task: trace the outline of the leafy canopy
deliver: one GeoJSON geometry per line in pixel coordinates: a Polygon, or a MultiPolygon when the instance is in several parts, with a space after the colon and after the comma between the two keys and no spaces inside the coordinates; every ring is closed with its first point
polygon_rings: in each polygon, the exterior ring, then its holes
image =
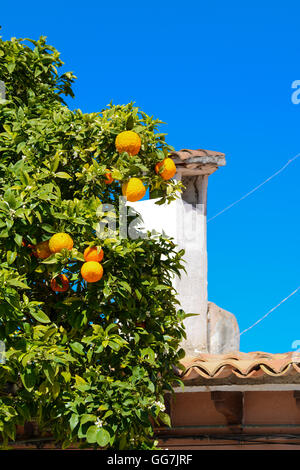
{"type": "Polygon", "coordinates": [[[49,431],[64,448],[72,444],[124,449],[152,448],[154,444],[152,425],[158,420],[170,424],[163,405],[164,391],[171,390],[176,378],[173,371],[184,352],[178,348],[184,334],[182,322],[185,315],[178,307],[171,277],[180,274],[182,252],[178,253],[172,240],[158,236],[145,239],[119,238],[119,199],[122,183],[133,177],[141,178],[152,194],[160,195],[160,203],[173,200],[180,185],[173,181],[164,181],[154,170],[155,164],[165,158],[172,149],[165,143],[165,134],[157,132],[160,121],[148,116],[132,104],[117,106],[111,104],[101,112],[86,114],[78,110],[70,111],[62,98],[73,95],[71,86],[76,77],[70,72],[59,74],[62,63],[58,52],[42,37],[37,41],[30,40],[29,47],[22,39],[0,40],[0,79],[5,83],[6,96],[0,103],[0,338],[5,343],[6,362],[0,365],[0,429],[4,442],[15,440],[18,427],[28,421],[37,420],[41,433],[49,431]],[[100,246],[104,249],[103,278],[94,284],[87,284],[80,275],[84,249],[90,245],[100,246]],[[74,249],[62,251],[43,260],[34,256],[32,246],[47,240],[57,231],[70,234],[74,242],[74,249]],[[142,146],[138,155],[133,157],[115,150],[115,137],[124,130],[133,130],[141,136],[142,146]],[[71,286],[65,293],[57,293],[50,289],[51,279],[63,273],[68,277],[71,286]],[[99,237],[98,224],[116,216],[114,229],[99,237]],[[108,168],[115,180],[109,185],[104,182],[108,168]],[[107,202],[115,208],[114,213],[104,210],[107,202]]]}

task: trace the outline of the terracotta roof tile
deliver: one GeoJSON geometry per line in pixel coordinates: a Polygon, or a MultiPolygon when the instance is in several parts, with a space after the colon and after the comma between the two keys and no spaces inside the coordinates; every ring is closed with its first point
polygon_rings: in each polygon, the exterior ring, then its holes
{"type": "Polygon", "coordinates": [[[216,151],[212,151],[204,149],[195,149],[197,150],[189,149],[183,149],[181,150],[172,152],[172,156],[174,157],[178,157],[179,159],[183,161],[188,160],[192,158],[199,157],[225,157],[225,154],[221,152],[216,151]]]}
{"type": "Polygon", "coordinates": [[[216,354],[201,354],[196,358],[185,358],[182,363],[186,369],[180,374],[184,381],[198,378],[199,376],[205,379],[216,379],[225,378],[231,376],[235,376],[241,379],[255,378],[260,378],[265,376],[276,377],[300,374],[300,353],[293,352],[274,354],[262,352],[251,352],[249,353],[236,352],[229,354],[218,355],[216,354]]]}
{"type": "Polygon", "coordinates": [[[225,154],[221,152],[213,151],[202,149],[181,149],[181,150],[172,152],[170,155],[173,159],[176,165],[177,171],[183,175],[191,175],[210,174],[217,170],[220,167],[226,165],[225,154]]]}

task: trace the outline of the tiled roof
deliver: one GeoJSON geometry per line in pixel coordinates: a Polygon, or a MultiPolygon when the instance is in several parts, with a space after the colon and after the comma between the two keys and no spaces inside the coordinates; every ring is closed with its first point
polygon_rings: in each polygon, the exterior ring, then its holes
{"type": "Polygon", "coordinates": [[[217,170],[219,166],[224,166],[226,163],[225,158],[225,154],[220,152],[201,149],[191,150],[193,149],[183,149],[181,150],[172,152],[170,156],[172,157],[176,165],[177,171],[183,174],[183,175],[210,174],[217,170]]]}
{"type": "Polygon", "coordinates": [[[221,152],[207,150],[205,149],[198,149],[194,150],[190,149],[183,149],[178,151],[174,151],[171,155],[178,158],[183,161],[188,160],[192,158],[197,158],[201,157],[202,158],[224,158],[225,154],[221,152]]]}
{"type": "Polygon", "coordinates": [[[235,352],[227,354],[201,354],[196,358],[191,359],[187,358],[181,361],[185,369],[180,374],[184,381],[193,381],[200,378],[212,380],[213,379],[224,379],[232,377],[238,378],[240,384],[242,379],[258,379],[266,377],[292,377],[296,375],[300,379],[300,353],[296,352],[291,352],[280,354],[273,354],[261,352],[251,352],[249,353],[235,352]]]}

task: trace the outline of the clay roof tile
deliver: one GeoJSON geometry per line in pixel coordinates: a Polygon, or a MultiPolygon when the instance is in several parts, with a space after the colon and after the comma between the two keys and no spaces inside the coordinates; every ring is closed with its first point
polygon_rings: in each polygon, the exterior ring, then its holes
{"type": "Polygon", "coordinates": [[[204,353],[195,358],[185,358],[182,362],[186,369],[180,374],[184,381],[194,379],[200,376],[206,379],[211,379],[235,376],[241,379],[250,378],[259,378],[265,376],[271,376],[275,377],[286,376],[291,376],[300,373],[300,353],[293,352],[273,354],[262,352],[252,352],[248,353],[236,352],[224,354],[208,354],[204,353]]]}

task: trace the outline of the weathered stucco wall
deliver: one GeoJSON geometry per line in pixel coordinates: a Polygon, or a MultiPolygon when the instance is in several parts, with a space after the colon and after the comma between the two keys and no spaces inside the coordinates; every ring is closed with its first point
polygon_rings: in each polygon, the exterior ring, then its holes
{"type": "Polygon", "coordinates": [[[174,286],[178,293],[178,298],[182,308],[187,313],[199,314],[194,317],[190,317],[185,320],[185,324],[187,331],[187,340],[182,345],[188,355],[196,355],[201,351],[207,351],[207,263],[206,240],[206,214],[204,205],[194,206],[181,199],[174,201],[170,204],[164,205],[157,205],[155,199],[148,200],[129,204],[142,216],[145,228],[150,231],[154,230],[161,233],[164,232],[169,236],[173,238],[179,249],[185,249],[185,254],[184,256],[186,273],[182,273],[181,278],[176,277],[174,280],[174,286]]]}

